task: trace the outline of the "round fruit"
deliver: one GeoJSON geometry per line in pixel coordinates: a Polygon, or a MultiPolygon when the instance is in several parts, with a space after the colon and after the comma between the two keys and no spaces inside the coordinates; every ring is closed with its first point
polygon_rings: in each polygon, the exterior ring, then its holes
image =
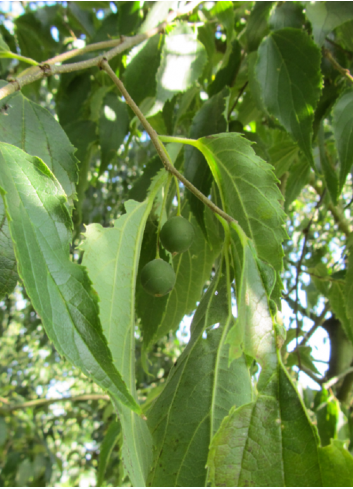
{"type": "Polygon", "coordinates": [[[174,216],[166,221],[160,232],[160,238],[161,242],[165,249],[166,249],[172,253],[180,253],[186,251],[191,245],[193,241],[194,237],[194,229],[192,225],[188,220],[181,216],[174,216]]]}
{"type": "Polygon", "coordinates": [[[141,282],[143,287],[147,293],[156,297],[160,297],[165,295],[169,293],[173,288],[176,280],[176,276],[174,271],[170,264],[161,259],[155,259],[144,266],[141,273],[141,282]]]}

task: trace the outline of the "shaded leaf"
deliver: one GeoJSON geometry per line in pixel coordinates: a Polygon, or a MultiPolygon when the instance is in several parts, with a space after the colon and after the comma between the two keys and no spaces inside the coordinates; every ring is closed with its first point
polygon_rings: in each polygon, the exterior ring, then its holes
{"type": "Polygon", "coordinates": [[[332,201],[335,206],[337,201],[340,191],[339,187],[338,176],[335,169],[331,163],[327,154],[326,151],[324,132],[323,126],[321,123],[318,135],[319,150],[321,167],[322,168],[326,184],[332,201]]]}
{"type": "Polygon", "coordinates": [[[11,293],[17,284],[18,279],[16,259],[14,254],[13,245],[8,226],[8,222],[6,217],[4,204],[1,198],[0,200],[0,299],[6,295],[11,293]]]}
{"type": "MultiPolygon", "coordinates": [[[[219,133],[226,131],[226,121],[224,116],[225,106],[225,99],[229,91],[225,89],[207,101],[196,114],[193,120],[190,132],[190,137],[194,139],[219,133]]],[[[205,159],[204,155],[195,148],[191,146],[185,146],[185,177],[192,183],[205,195],[209,195],[213,179],[212,174],[205,159]]],[[[206,232],[204,217],[204,204],[190,192],[187,192],[188,200],[190,204],[190,208],[204,232],[206,232]]]]}
{"type": "Polygon", "coordinates": [[[264,2],[256,2],[247,22],[245,31],[244,36],[246,40],[249,52],[254,51],[257,49],[264,36],[268,33],[269,30],[268,19],[273,2],[268,1],[264,2]]]}
{"type": "Polygon", "coordinates": [[[320,46],[324,45],[325,37],[338,26],[345,23],[353,18],[353,7],[351,2],[336,1],[336,2],[325,1],[321,2],[308,3],[305,8],[306,10],[306,15],[312,24],[313,30],[313,36],[316,43],[320,46]]]}
{"type": "Polygon", "coordinates": [[[140,409],[130,394],[119,373],[113,365],[112,358],[103,334],[98,314],[97,296],[91,287],[91,283],[84,268],[72,262],[69,254],[72,224],[64,191],[49,168],[39,158],[30,156],[10,144],[0,143],[0,186],[9,219],[9,226],[18,264],[18,272],[35,309],[40,316],[47,333],[60,353],[64,355],[87,375],[95,380],[99,385],[132,409],[140,413],[140,409]]]}
{"type": "Polygon", "coordinates": [[[120,100],[115,93],[108,93],[104,99],[99,122],[99,139],[101,147],[101,164],[99,172],[102,173],[107,169],[108,165],[116,155],[118,150],[129,130],[129,117],[126,104],[120,100]]]}
{"type": "Polygon", "coordinates": [[[288,27],[296,28],[301,29],[305,22],[305,16],[303,12],[303,7],[299,3],[289,2],[284,2],[283,4],[278,4],[273,12],[272,12],[268,22],[271,30],[276,30],[288,27]]]}
{"type": "Polygon", "coordinates": [[[140,1],[128,1],[122,2],[120,1],[118,5],[118,30],[120,35],[130,35],[136,28],[140,20],[140,1]]]}
{"type": "MultiPolygon", "coordinates": [[[[137,105],[138,105],[147,97],[155,97],[157,84],[156,79],[157,68],[159,67],[161,54],[158,48],[160,41],[160,36],[156,35],[147,41],[141,48],[140,45],[137,54],[133,56],[124,73],[124,82],[127,90],[137,105]],[[144,83],[140,83],[142,79],[144,83]]],[[[132,55],[135,53],[132,50],[132,55]]]]}
{"type": "MultiPolygon", "coordinates": [[[[218,71],[214,80],[208,87],[208,94],[212,96],[219,92],[226,86],[231,87],[234,82],[241,63],[241,48],[240,44],[238,40],[234,40],[232,43],[232,48],[230,52],[225,66],[218,71]]],[[[223,3],[224,2],[219,2],[216,4],[223,3]]]]}
{"type": "Polygon", "coordinates": [[[102,443],[101,443],[99,456],[98,469],[97,486],[102,487],[106,470],[110,460],[111,454],[118,441],[121,432],[120,425],[119,421],[113,420],[115,421],[111,422],[102,443]]]}
{"type": "Polygon", "coordinates": [[[268,112],[276,117],[297,143],[309,161],[313,164],[311,144],[313,119],[316,106],[319,99],[322,82],[320,68],[321,55],[320,51],[307,34],[298,29],[286,28],[274,31],[261,43],[258,52],[258,60],[256,68],[257,79],[261,87],[263,100],[268,112]]]}
{"type": "Polygon", "coordinates": [[[207,478],[206,462],[210,440],[220,425],[223,418],[234,403],[238,406],[251,401],[252,389],[249,373],[243,357],[228,365],[228,347],[224,341],[227,329],[223,326],[207,331],[207,338],[203,338],[203,331],[216,323],[231,324],[232,316],[228,308],[227,292],[229,293],[227,278],[218,273],[200,303],[191,326],[191,340],[168,377],[167,384],[148,414],[149,426],[154,438],[154,460],[149,480],[149,486],[204,486],[207,478]]]}
{"type": "MultiPolygon", "coordinates": [[[[333,311],[335,315],[340,321],[343,329],[347,337],[353,345],[353,325],[349,319],[350,307],[349,303],[350,301],[349,296],[346,295],[347,291],[347,285],[342,281],[333,281],[329,291],[328,298],[333,311]]],[[[350,276],[350,272],[347,273],[346,281],[348,281],[350,276]]]]}
{"type": "Polygon", "coordinates": [[[339,183],[338,193],[340,194],[349,172],[351,171],[353,162],[353,121],[352,117],[353,103],[353,90],[348,90],[341,95],[335,104],[333,110],[333,128],[340,162],[339,183]]]}
{"type": "Polygon", "coordinates": [[[336,437],[337,428],[339,417],[340,409],[338,400],[333,396],[324,387],[315,395],[314,406],[317,422],[318,431],[320,436],[322,446],[326,446],[330,444],[330,440],[336,437]]]}
{"type": "Polygon", "coordinates": [[[291,203],[298,197],[304,186],[308,183],[310,176],[310,163],[305,159],[303,158],[298,161],[294,163],[290,169],[290,173],[286,183],[285,194],[285,201],[284,208],[287,212],[291,203]]]}

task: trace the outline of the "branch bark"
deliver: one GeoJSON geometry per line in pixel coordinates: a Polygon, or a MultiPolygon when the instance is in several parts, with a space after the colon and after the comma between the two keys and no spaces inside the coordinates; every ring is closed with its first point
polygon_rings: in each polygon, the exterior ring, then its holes
{"type": "Polygon", "coordinates": [[[143,33],[127,38],[123,37],[117,40],[107,41],[93,44],[81,49],[75,49],[59,55],[43,62],[38,66],[32,67],[26,70],[18,77],[10,81],[9,84],[0,89],[0,100],[9,95],[19,90],[24,86],[32,83],[43,78],[59,74],[72,72],[98,66],[103,57],[102,55],[84,61],[56,66],[56,63],[62,62],[78,55],[101,49],[113,48],[104,54],[104,58],[110,60],[122,52],[148,39],[158,33],[162,32],[166,27],[170,23],[176,18],[193,10],[201,2],[198,0],[190,2],[182,9],[169,13],[166,20],[157,27],[143,33]]]}

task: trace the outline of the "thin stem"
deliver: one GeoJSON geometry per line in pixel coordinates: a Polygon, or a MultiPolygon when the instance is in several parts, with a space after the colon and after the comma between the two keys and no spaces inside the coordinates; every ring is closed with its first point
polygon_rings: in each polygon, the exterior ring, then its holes
{"type": "MultiPolygon", "coordinates": [[[[221,216],[228,222],[236,221],[235,219],[226,213],[212,202],[203,194],[177,170],[174,167],[169,161],[168,157],[166,156],[164,146],[162,145],[156,132],[149,123],[139,108],[128,93],[124,85],[111,68],[107,60],[103,58],[99,64],[100,68],[107,72],[124,97],[126,101],[140,121],[150,138],[155,147],[158,154],[159,155],[166,170],[178,178],[184,185],[191,192],[213,211],[221,216]]],[[[191,140],[178,138],[170,138],[174,142],[188,142],[188,144],[192,144],[191,140]]],[[[168,137],[163,137],[163,141],[167,141],[168,137]]]]}
{"type": "Polygon", "coordinates": [[[325,57],[329,60],[336,70],[338,71],[351,82],[353,83],[353,77],[348,69],[343,68],[335,59],[332,54],[327,48],[323,48],[323,52],[325,57]]]}
{"type": "Polygon", "coordinates": [[[232,111],[234,110],[239,100],[248,84],[248,81],[246,81],[244,85],[240,88],[238,95],[235,100],[231,108],[228,113],[228,117],[227,115],[228,121],[229,121],[232,111]]]}
{"type": "MultiPolygon", "coordinates": [[[[7,405],[5,409],[8,412],[12,412],[18,410],[22,410],[28,408],[34,408],[40,406],[48,405],[59,402],[67,402],[65,401],[73,402],[93,400],[98,400],[102,399],[107,401],[111,400],[109,396],[104,394],[88,394],[86,395],[82,395],[52,399],[41,399],[29,401],[24,403],[11,406],[12,405],[7,405]]],[[[3,403],[5,399],[1,399],[3,403]]]]}

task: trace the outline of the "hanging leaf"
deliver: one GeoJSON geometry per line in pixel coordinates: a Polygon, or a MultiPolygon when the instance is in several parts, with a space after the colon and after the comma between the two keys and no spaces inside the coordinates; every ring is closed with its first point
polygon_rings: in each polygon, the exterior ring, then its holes
{"type": "Polygon", "coordinates": [[[84,268],[71,261],[69,252],[72,224],[68,209],[66,196],[61,186],[51,171],[39,158],[28,155],[14,146],[0,142],[0,186],[9,220],[9,227],[18,264],[18,272],[34,307],[41,319],[49,337],[53,342],[60,354],[64,355],[87,375],[92,378],[103,388],[125,405],[139,413],[140,408],[129,392],[119,373],[113,365],[112,358],[103,334],[98,314],[97,296],[91,287],[91,283],[84,268]]]}
{"type": "Polygon", "coordinates": [[[191,328],[191,340],[168,377],[167,384],[148,413],[148,423],[154,439],[154,459],[148,485],[157,486],[169,485],[187,487],[206,485],[207,471],[205,467],[210,440],[233,404],[240,405],[251,401],[252,391],[249,373],[243,356],[228,366],[228,347],[224,342],[228,326],[233,321],[227,296],[229,290],[226,278],[219,272],[214,279],[196,311],[191,328]],[[217,329],[208,329],[216,323],[222,323],[217,329]],[[203,333],[207,328],[207,339],[203,333]]]}
{"type": "Polygon", "coordinates": [[[201,151],[206,158],[220,191],[223,207],[226,212],[237,220],[247,236],[253,240],[259,257],[272,265],[276,272],[282,271],[282,259],[283,255],[282,242],[287,236],[283,226],[285,215],[279,202],[282,196],[277,186],[277,181],[271,166],[258,157],[253,150],[250,142],[238,134],[230,133],[203,138],[190,143],[201,151]]]}
{"type": "Polygon", "coordinates": [[[108,430],[101,444],[100,449],[99,456],[98,469],[97,486],[102,487],[106,470],[110,460],[111,454],[117,443],[121,432],[120,425],[119,421],[114,420],[114,421],[110,423],[108,430]]]}
{"type": "MultiPolygon", "coordinates": [[[[152,97],[156,95],[156,73],[160,63],[160,49],[158,49],[160,41],[160,36],[156,35],[150,39],[138,50],[137,54],[133,56],[124,73],[124,83],[127,90],[137,105],[138,105],[147,97],[152,97]],[[140,83],[142,79],[144,83],[140,83]]],[[[132,50],[132,55],[135,53],[132,50]]]]}
{"type": "Polygon", "coordinates": [[[319,99],[322,84],[320,67],[321,56],[320,51],[307,34],[298,29],[286,28],[274,31],[261,43],[258,52],[258,60],[256,68],[256,76],[261,87],[263,101],[269,113],[275,116],[297,143],[313,166],[313,161],[311,145],[314,112],[319,99]]]}
{"type": "Polygon", "coordinates": [[[257,401],[238,408],[233,408],[229,416],[225,418],[219,430],[212,441],[208,464],[210,468],[210,478],[213,485],[230,487],[239,486],[280,487],[287,486],[297,487],[326,485],[326,481],[323,477],[320,468],[317,435],[313,426],[310,422],[304,407],[284,367],[280,363],[272,376],[272,393],[268,392],[267,395],[259,395],[257,401]]]}
{"type": "Polygon", "coordinates": [[[324,131],[322,122],[320,125],[318,136],[319,147],[320,161],[324,176],[327,187],[332,201],[334,205],[337,205],[337,200],[340,192],[337,172],[331,163],[328,156],[326,152],[324,131]]]}
{"type": "Polygon", "coordinates": [[[345,183],[348,173],[351,171],[353,162],[353,122],[352,118],[353,102],[353,90],[348,90],[342,94],[335,104],[333,110],[333,128],[340,162],[339,183],[339,194],[340,194],[345,183]]]}
{"type": "MultiPolygon", "coordinates": [[[[194,139],[220,133],[226,131],[226,121],[224,116],[225,106],[225,99],[229,91],[225,89],[207,101],[194,117],[190,131],[190,137],[194,139]]],[[[205,195],[209,195],[213,179],[210,169],[207,164],[204,155],[191,146],[185,146],[185,177],[192,183],[205,195]]],[[[204,218],[204,204],[189,191],[187,194],[191,209],[203,231],[206,233],[204,218]]]]}
{"type": "Polygon", "coordinates": [[[4,203],[0,197],[0,300],[6,295],[11,293],[17,284],[18,279],[16,259],[14,254],[13,245],[8,226],[7,218],[6,217],[4,203]]]}
{"type": "Polygon", "coordinates": [[[126,104],[120,100],[115,93],[108,93],[104,99],[99,124],[99,139],[101,147],[101,164],[99,172],[102,173],[107,169],[108,165],[117,154],[117,151],[122,143],[129,130],[129,117],[126,104]]]}
{"type": "MultiPolygon", "coordinates": [[[[84,243],[80,246],[84,251],[83,263],[89,271],[95,289],[100,297],[100,315],[104,333],[107,339],[109,348],[112,354],[115,367],[121,372],[123,380],[137,400],[135,381],[135,351],[134,344],[135,316],[134,312],[135,292],[135,284],[139,260],[141,244],[146,221],[151,210],[154,198],[166,180],[166,172],[164,171],[155,176],[148,199],[140,203],[129,201],[125,203],[126,213],[114,222],[114,228],[104,228],[99,224],[92,224],[87,226],[84,243]]],[[[124,407],[121,402],[115,399],[114,403],[119,414],[124,439],[123,446],[123,460],[133,486],[145,486],[147,476],[151,461],[152,448],[150,435],[144,420],[124,407]]]]}

